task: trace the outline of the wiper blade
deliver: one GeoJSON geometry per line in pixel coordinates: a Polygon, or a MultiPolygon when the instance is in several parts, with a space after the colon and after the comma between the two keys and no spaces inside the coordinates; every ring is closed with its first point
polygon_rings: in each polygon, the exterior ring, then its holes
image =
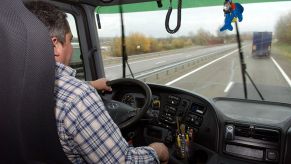
{"type": "Polygon", "coordinates": [[[236,21],[235,22],[236,32],[236,36],[237,40],[239,53],[240,61],[241,69],[243,84],[245,99],[249,98],[248,97],[247,93],[246,80],[245,71],[246,73],[246,65],[245,63],[243,54],[241,46],[240,33],[239,35],[238,25],[236,21]]]}
{"type": "Polygon", "coordinates": [[[246,76],[248,77],[255,89],[259,95],[262,101],[263,99],[264,101],[264,98],[254,82],[246,70],[246,63],[245,63],[243,54],[241,46],[241,41],[239,32],[238,27],[237,21],[235,21],[236,33],[237,40],[239,52],[240,60],[241,70],[243,83],[244,93],[245,99],[248,99],[247,89],[246,82],[246,76]]]}
{"type": "Polygon", "coordinates": [[[249,79],[256,90],[259,95],[262,101],[263,99],[264,101],[264,98],[261,93],[252,79],[246,70],[245,69],[245,73],[249,79]]]}
{"type": "Polygon", "coordinates": [[[123,15],[122,0],[118,1],[120,2],[119,7],[120,14],[121,26],[121,40],[122,56],[122,62],[123,78],[126,78],[126,64],[127,64],[132,77],[133,79],[134,77],[133,73],[128,62],[128,56],[126,52],[126,43],[125,39],[124,24],[123,15]]]}

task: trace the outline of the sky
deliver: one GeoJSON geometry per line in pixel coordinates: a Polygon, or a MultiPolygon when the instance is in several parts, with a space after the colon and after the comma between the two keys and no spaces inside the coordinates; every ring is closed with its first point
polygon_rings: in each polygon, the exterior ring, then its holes
{"type": "MultiPolygon", "coordinates": [[[[168,34],[165,29],[165,19],[167,10],[161,11],[130,13],[124,14],[125,29],[126,35],[135,32],[139,32],[152,37],[159,37],[180,36],[187,35],[191,33],[195,34],[197,30],[202,28],[205,30],[210,32],[215,35],[217,34],[217,30],[223,25],[224,19],[223,6],[215,6],[211,7],[203,7],[191,9],[182,9],[181,29],[175,35],[168,34]]],[[[244,8],[243,21],[239,23],[239,28],[241,32],[262,31],[274,31],[275,25],[281,15],[285,15],[291,11],[291,1],[283,2],[275,2],[252,4],[242,4],[244,8]]],[[[98,30],[99,37],[109,37],[120,36],[120,14],[100,14],[100,17],[102,28],[98,30]]],[[[170,22],[171,29],[175,29],[176,23],[177,15],[176,17],[177,10],[173,10],[170,22]]],[[[76,35],[76,30],[72,28],[73,35],[76,35]]],[[[69,22],[72,23],[71,19],[69,16],[69,22]]],[[[233,33],[236,31],[231,31],[229,33],[233,33]]]]}

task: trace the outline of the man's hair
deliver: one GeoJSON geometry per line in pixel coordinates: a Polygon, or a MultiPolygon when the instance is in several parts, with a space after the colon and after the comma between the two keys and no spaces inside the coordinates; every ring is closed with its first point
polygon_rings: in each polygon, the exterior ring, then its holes
{"type": "Polygon", "coordinates": [[[47,27],[50,33],[50,37],[56,37],[61,44],[65,44],[65,35],[70,32],[70,27],[66,18],[67,16],[65,13],[60,10],[55,6],[49,3],[41,1],[30,1],[24,3],[27,8],[40,19],[43,24],[47,27]]]}

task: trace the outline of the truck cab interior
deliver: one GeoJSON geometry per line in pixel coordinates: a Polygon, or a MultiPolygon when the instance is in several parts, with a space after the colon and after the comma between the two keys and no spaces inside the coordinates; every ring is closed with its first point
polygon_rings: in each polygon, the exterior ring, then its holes
{"type": "MultiPolygon", "coordinates": [[[[99,92],[110,115],[121,130],[124,138],[133,143],[135,147],[148,145],[153,142],[162,142],[168,147],[170,155],[169,163],[186,164],[190,163],[225,164],[259,164],[268,163],[289,164],[291,159],[291,86],[287,71],[283,78],[277,65],[273,63],[276,74],[269,70],[268,78],[256,77],[260,72],[253,73],[251,69],[269,68],[268,64],[275,60],[279,61],[280,57],[275,58],[275,54],[280,52],[272,49],[271,57],[266,59],[256,59],[251,57],[252,45],[248,40],[252,40],[249,35],[243,35],[243,29],[240,34],[234,28],[231,35],[223,35],[223,40],[217,39],[220,33],[203,45],[195,44],[199,35],[194,34],[193,44],[175,49],[168,49],[158,52],[144,50],[145,44],[128,41],[124,45],[122,39],[129,37],[131,33],[120,34],[128,29],[145,28],[153,29],[144,25],[140,26],[137,24],[148,21],[148,26],[154,26],[155,22],[152,18],[159,17],[162,10],[162,25],[159,29],[166,31],[167,24],[171,14],[167,13],[168,8],[172,3],[174,12],[180,8],[183,19],[192,7],[202,14],[216,11],[214,7],[219,7],[222,25],[224,21],[223,5],[224,1],[220,0],[199,1],[185,0],[45,0],[55,5],[68,14],[69,20],[76,44],[74,45],[75,53],[70,66],[77,70],[77,78],[89,81],[104,77],[109,78],[112,92],[99,92]],[[226,64],[238,70],[229,72],[225,67],[211,69],[214,74],[204,72],[199,78],[190,78],[191,75],[231,57],[235,58],[226,64]],[[214,85],[221,86],[220,81],[215,80],[208,84],[206,77],[221,77],[220,73],[237,79],[220,89],[223,94],[217,94],[218,90],[214,85]],[[169,59],[174,55],[173,64],[154,68],[150,66],[167,61],[158,61],[158,58],[169,59]],[[107,54],[109,50],[114,51],[108,44],[117,43],[115,46],[119,45],[119,55],[111,56],[107,54]],[[125,46],[130,52],[130,45],[134,45],[134,54],[128,57],[124,54],[125,46]],[[146,17],[140,17],[131,23],[129,19],[139,11],[146,17]],[[124,23],[116,23],[116,16],[118,21],[122,12],[125,19],[124,23]],[[150,62],[148,70],[142,68],[148,59],[150,62]],[[188,59],[178,59],[178,54],[185,57],[190,55],[188,59]],[[106,32],[106,28],[113,35],[109,37],[106,32]],[[271,83],[273,79],[278,80],[282,85],[277,82],[271,83]],[[112,39],[116,35],[120,40],[112,39]],[[151,13],[155,16],[147,18],[151,13]],[[209,90],[203,92],[207,86],[209,90]],[[178,84],[182,79],[186,80],[178,84]],[[198,85],[193,88],[192,84],[198,85]]],[[[63,151],[58,138],[54,114],[54,100],[53,96],[54,80],[54,60],[49,37],[47,29],[34,15],[27,10],[23,4],[26,0],[2,0],[0,7],[0,77],[0,104],[1,152],[0,163],[70,163],[63,151]]],[[[247,14],[252,12],[251,4],[268,5],[275,3],[283,3],[287,13],[291,6],[290,1],[239,1],[245,8],[244,12],[246,16],[242,22],[248,19],[247,14]]],[[[172,27],[181,28],[191,25],[180,19],[178,10],[177,22],[170,22],[169,40],[176,35],[172,27]]],[[[160,42],[151,41],[156,45],[163,41],[169,47],[175,46],[173,40],[170,45],[159,35],[163,32],[159,32],[150,34],[160,42]]],[[[283,69],[288,70],[291,64],[286,63],[283,69]]],[[[183,33],[178,33],[179,38],[187,38],[183,33]]],[[[201,38],[205,38],[209,34],[200,30],[204,34],[201,38]]],[[[279,39],[271,43],[277,44],[279,39]]],[[[199,21],[203,24],[201,19],[191,21],[199,21]]],[[[175,15],[170,18],[176,19],[175,15]]]]}

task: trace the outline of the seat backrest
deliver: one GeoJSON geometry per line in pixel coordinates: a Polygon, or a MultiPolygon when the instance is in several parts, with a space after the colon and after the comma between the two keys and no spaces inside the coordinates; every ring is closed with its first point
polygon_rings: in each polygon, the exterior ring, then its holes
{"type": "Polygon", "coordinates": [[[54,115],[54,100],[53,96],[54,84],[54,69],[55,65],[52,47],[48,31],[44,25],[31,13],[26,9],[21,0],[1,0],[0,11],[0,157],[0,163],[36,163],[40,162],[45,163],[68,163],[68,160],[64,154],[58,138],[55,118],[54,115]]]}

